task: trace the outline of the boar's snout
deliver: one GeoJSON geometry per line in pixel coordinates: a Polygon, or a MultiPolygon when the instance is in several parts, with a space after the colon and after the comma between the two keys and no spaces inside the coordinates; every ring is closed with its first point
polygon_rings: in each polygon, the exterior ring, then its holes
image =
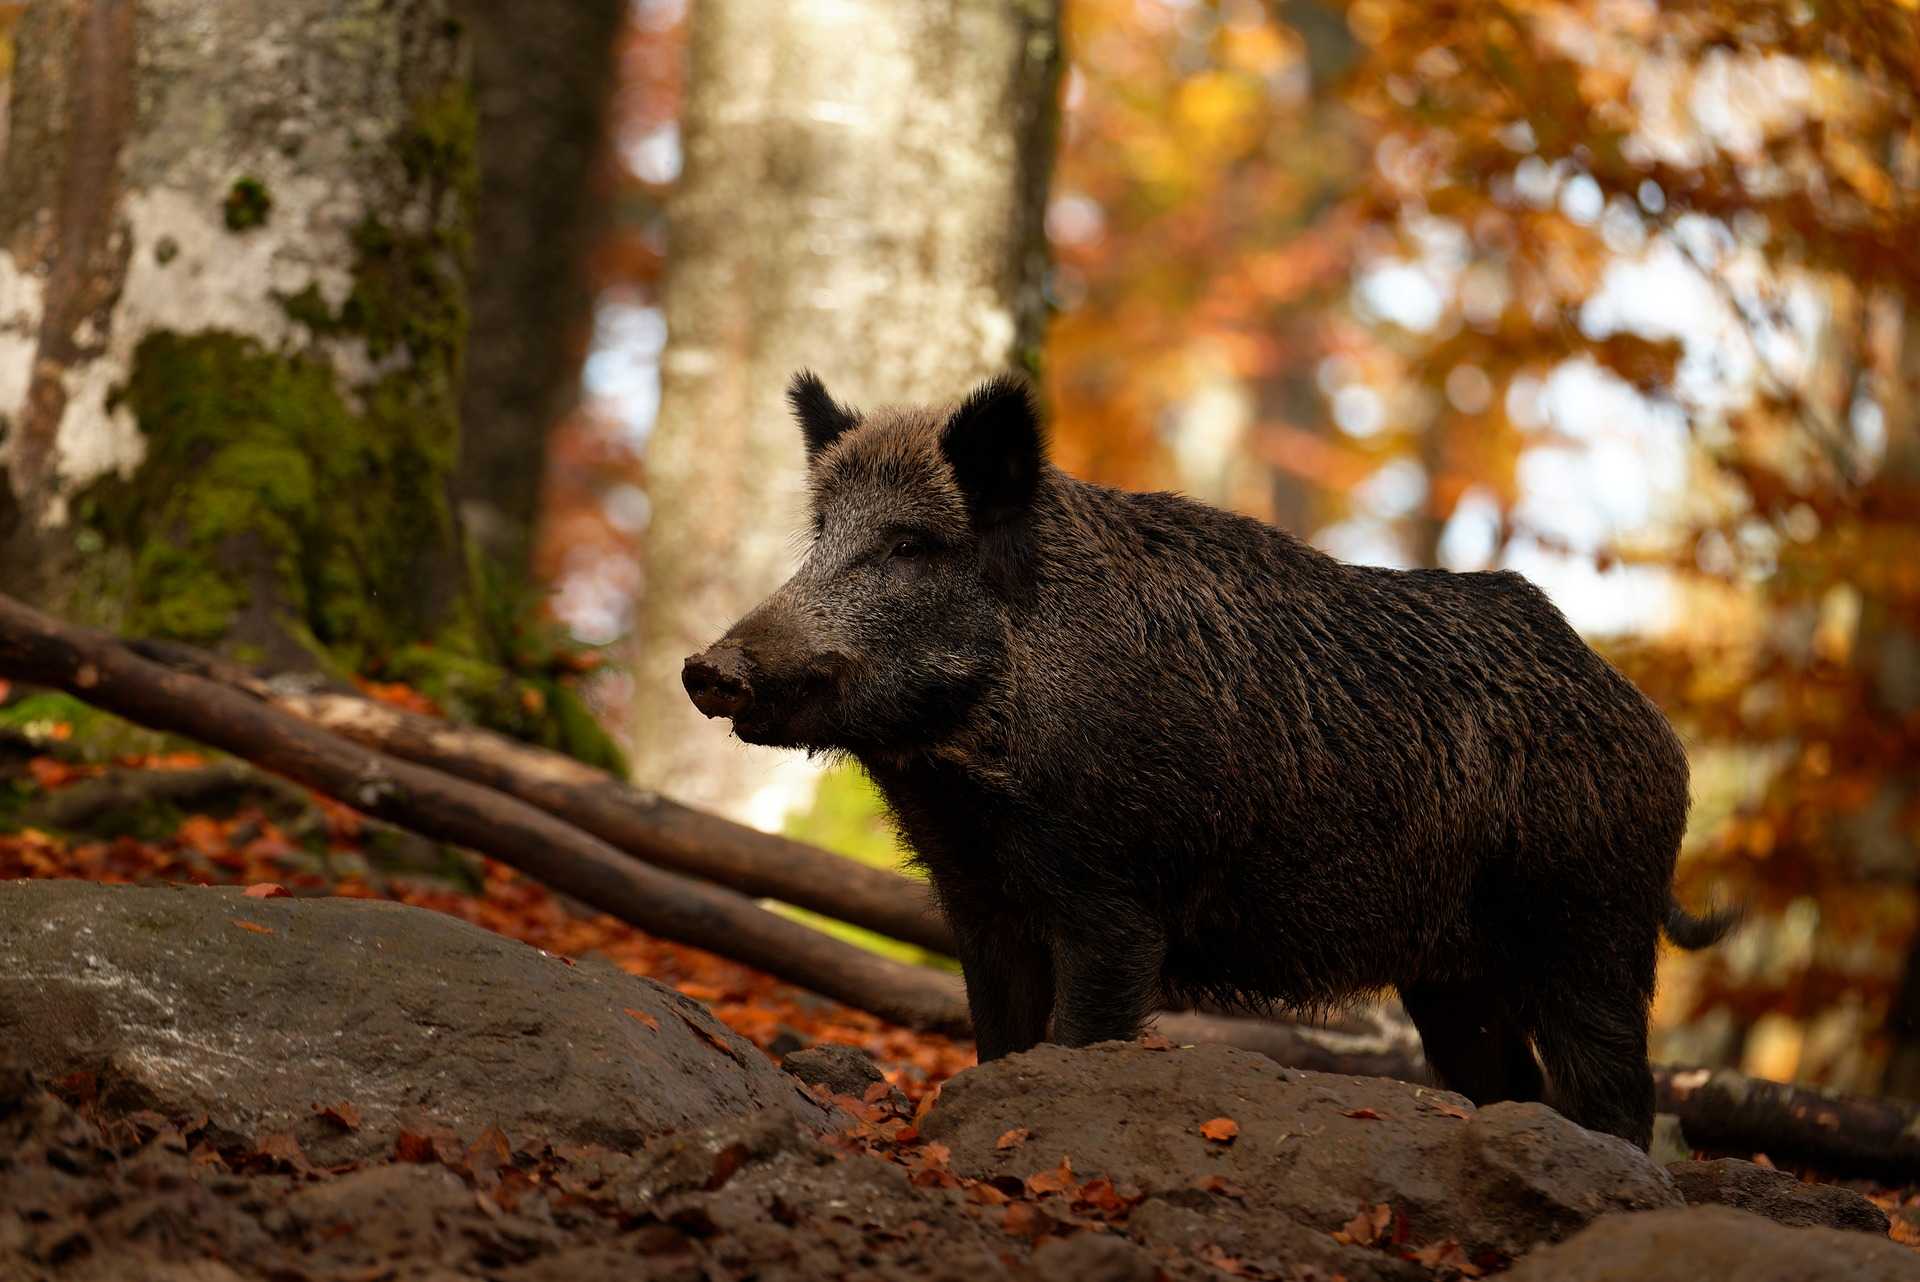
{"type": "Polygon", "coordinates": [[[737,644],[721,642],[685,660],[682,675],[683,685],[695,706],[707,717],[735,717],[753,704],[753,694],[747,657],[737,644]]]}

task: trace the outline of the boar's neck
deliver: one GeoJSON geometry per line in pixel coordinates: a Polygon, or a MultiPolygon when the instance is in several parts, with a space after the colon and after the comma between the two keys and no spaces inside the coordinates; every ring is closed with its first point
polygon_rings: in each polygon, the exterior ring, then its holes
{"type": "Polygon", "coordinates": [[[897,827],[919,863],[936,873],[992,864],[1001,827],[1012,819],[1016,804],[1001,766],[967,757],[956,745],[908,754],[886,754],[860,758],[886,800],[897,827]]]}

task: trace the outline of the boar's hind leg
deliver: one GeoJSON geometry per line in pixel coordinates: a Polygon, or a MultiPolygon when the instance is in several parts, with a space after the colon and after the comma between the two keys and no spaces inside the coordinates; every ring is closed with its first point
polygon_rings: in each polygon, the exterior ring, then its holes
{"type": "Polygon", "coordinates": [[[1160,998],[1164,987],[1165,935],[1158,923],[1141,913],[1104,910],[1055,936],[1053,948],[1056,995],[1053,1040],[1068,1046],[1086,1046],[1097,1042],[1133,1039],[1160,998]]]}
{"type": "Polygon", "coordinates": [[[1648,1001],[1639,985],[1595,982],[1560,985],[1544,994],[1535,1020],[1535,1039],[1550,1082],[1548,1101],[1570,1119],[1590,1129],[1618,1135],[1646,1150],[1650,1142],[1655,1102],[1654,1084],[1648,1058],[1648,1001]]]}
{"type": "Polygon", "coordinates": [[[1481,1105],[1503,1100],[1532,1101],[1543,1097],[1542,1075],[1524,1031],[1514,1017],[1510,997],[1492,984],[1411,985],[1402,989],[1402,1002],[1419,1032],[1428,1063],[1442,1084],[1481,1105]]]}
{"type": "Polygon", "coordinates": [[[1031,1048],[1044,1039],[1053,1003],[1052,959],[1045,944],[1002,923],[960,931],[959,950],[980,1063],[1031,1048]]]}

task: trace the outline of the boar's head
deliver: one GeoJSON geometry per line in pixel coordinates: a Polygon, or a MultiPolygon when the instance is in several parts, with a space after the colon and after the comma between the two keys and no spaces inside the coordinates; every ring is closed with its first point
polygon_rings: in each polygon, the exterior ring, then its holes
{"type": "Polygon", "coordinates": [[[959,721],[1004,665],[1011,608],[1030,587],[1033,511],[1050,482],[1043,437],[1024,383],[1009,376],[986,382],[950,412],[892,408],[865,416],[836,402],[817,378],[805,371],[793,379],[788,396],[806,442],[813,536],[799,571],[712,646],[684,662],[683,683],[694,704],[709,717],[730,717],[741,740],[768,745],[860,752],[902,752],[933,744],[959,721]]]}

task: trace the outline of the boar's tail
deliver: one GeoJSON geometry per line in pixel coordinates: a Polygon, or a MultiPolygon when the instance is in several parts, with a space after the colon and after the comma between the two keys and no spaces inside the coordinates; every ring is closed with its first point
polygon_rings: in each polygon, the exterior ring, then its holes
{"type": "Polygon", "coordinates": [[[1663,928],[1669,939],[1680,948],[1691,951],[1703,949],[1718,942],[1741,922],[1744,915],[1738,908],[1716,908],[1699,917],[1690,914],[1674,899],[1670,896],[1663,928]]]}

